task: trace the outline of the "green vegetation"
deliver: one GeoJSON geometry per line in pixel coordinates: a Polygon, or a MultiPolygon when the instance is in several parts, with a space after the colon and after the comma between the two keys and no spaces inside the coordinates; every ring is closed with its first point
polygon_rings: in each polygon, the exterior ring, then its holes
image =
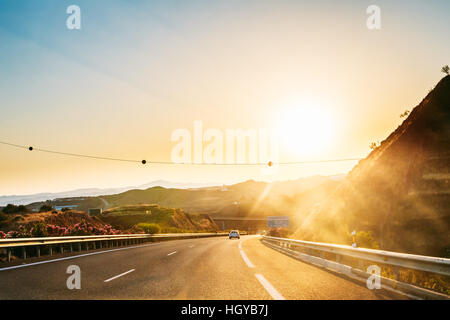
{"type": "Polygon", "coordinates": [[[28,210],[24,205],[20,205],[18,206],[11,204],[9,204],[1,211],[6,214],[19,213],[24,213],[28,211],[28,210]]]}
{"type": "Polygon", "coordinates": [[[161,229],[159,225],[154,223],[138,223],[136,226],[148,234],[153,234],[160,233],[161,229]]]}
{"type": "Polygon", "coordinates": [[[371,142],[369,146],[370,148],[370,149],[374,150],[376,149],[380,146],[380,142],[371,142]]]}
{"type": "Polygon", "coordinates": [[[175,227],[166,227],[161,229],[161,233],[180,233],[191,232],[186,230],[185,230],[175,227]]]}
{"type": "Polygon", "coordinates": [[[444,65],[446,66],[442,67],[441,71],[446,74],[449,75],[450,73],[450,67],[448,65],[444,65]]]}
{"type": "Polygon", "coordinates": [[[46,224],[41,222],[34,225],[30,231],[32,237],[47,237],[48,235],[47,227],[46,224]]]}
{"type": "Polygon", "coordinates": [[[52,211],[53,209],[53,207],[49,205],[44,205],[40,207],[39,212],[45,212],[52,211]]]}
{"type": "Polygon", "coordinates": [[[3,213],[0,213],[0,222],[5,221],[8,219],[7,215],[3,213]]]}
{"type": "Polygon", "coordinates": [[[409,110],[405,110],[401,115],[400,113],[400,118],[407,117],[410,113],[410,111],[409,110]]]}
{"type": "MultiPolygon", "coordinates": [[[[379,245],[375,240],[372,235],[373,234],[369,231],[360,231],[356,232],[356,239],[357,247],[367,248],[372,249],[379,249],[379,245]]],[[[351,245],[353,243],[353,239],[352,235],[348,231],[347,236],[350,242],[347,244],[351,245]]]]}
{"type": "MultiPolygon", "coordinates": [[[[158,226],[158,232],[169,233],[194,232],[200,231],[205,232],[215,231],[219,229],[209,216],[204,214],[200,215],[189,214],[180,209],[166,208],[153,204],[144,204],[140,205],[128,205],[105,210],[100,218],[101,220],[110,224],[117,228],[124,229],[131,229],[137,227],[143,230],[144,225],[152,224],[158,226]]],[[[144,231],[147,233],[154,233],[152,232],[144,231]]]]}

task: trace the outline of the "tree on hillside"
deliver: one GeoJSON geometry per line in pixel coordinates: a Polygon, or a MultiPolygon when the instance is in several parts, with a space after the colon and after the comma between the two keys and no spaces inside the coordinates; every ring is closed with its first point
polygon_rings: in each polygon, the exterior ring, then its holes
{"type": "Polygon", "coordinates": [[[405,110],[401,115],[400,113],[400,118],[402,118],[408,116],[410,112],[409,110],[405,110]]]}
{"type": "Polygon", "coordinates": [[[449,75],[450,73],[450,67],[448,65],[444,65],[446,66],[442,67],[441,71],[446,74],[449,75]]]}
{"type": "Polygon", "coordinates": [[[44,204],[39,210],[39,212],[46,212],[54,210],[52,209],[54,208],[50,205],[44,204]]]}
{"type": "Polygon", "coordinates": [[[370,149],[374,150],[379,147],[380,143],[378,142],[379,143],[375,142],[371,142],[369,146],[370,148],[370,149]]]}

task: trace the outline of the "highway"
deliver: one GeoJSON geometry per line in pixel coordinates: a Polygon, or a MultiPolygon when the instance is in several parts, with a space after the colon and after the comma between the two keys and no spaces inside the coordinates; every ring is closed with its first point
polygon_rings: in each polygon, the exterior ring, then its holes
{"type": "Polygon", "coordinates": [[[230,240],[226,237],[178,240],[149,243],[128,247],[92,251],[25,260],[26,264],[9,267],[0,264],[0,299],[158,299],[221,300],[248,299],[252,300],[281,299],[355,299],[359,300],[400,299],[405,297],[382,290],[369,290],[362,283],[350,280],[326,270],[299,261],[276,251],[262,244],[258,236],[242,236],[240,240],[230,240]],[[81,271],[81,289],[68,289],[66,284],[67,278],[71,275],[65,272],[70,265],[77,265],[81,271]]]}

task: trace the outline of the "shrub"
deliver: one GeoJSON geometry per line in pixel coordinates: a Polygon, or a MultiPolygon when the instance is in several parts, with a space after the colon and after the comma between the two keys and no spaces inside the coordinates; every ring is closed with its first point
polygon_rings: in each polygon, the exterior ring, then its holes
{"type": "MultiPolygon", "coordinates": [[[[367,248],[372,249],[379,249],[379,245],[375,240],[372,235],[370,231],[358,231],[356,234],[356,241],[357,247],[367,248]]],[[[349,241],[350,246],[353,242],[353,239],[350,233],[348,233],[349,241]]]]}
{"type": "Polygon", "coordinates": [[[378,142],[371,142],[369,146],[370,148],[370,149],[374,150],[378,148],[380,145],[380,143],[378,142]]]}
{"type": "Polygon", "coordinates": [[[64,227],[56,225],[51,224],[47,224],[43,222],[35,223],[28,231],[24,225],[20,225],[17,231],[10,231],[6,234],[6,238],[15,238],[38,237],[42,237],[49,236],[53,237],[62,236],[93,235],[107,235],[120,234],[120,231],[115,229],[110,225],[106,225],[99,227],[94,226],[89,223],[85,222],[78,223],[71,227],[64,227]]]}
{"type": "Polygon", "coordinates": [[[267,234],[269,236],[276,237],[285,238],[288,236],[289,232],[289,230],[285,228],[270,228],[267,234]]]}
{"type": "Polygon", "coordinates": [[[48,236],[47,228],[45,224],[43,223],[37,223],[31,228],[30,232],[33,237],[44,237],[48,236]]]}
{"type": "Polygon", "coordinates": [[[183,233],[183,230],[179,228],[175,227],[164,227],[166,228],[162,228],[161,232],[166,233],[183,233]]]}
{"type": "Polygon", "coordinates": [[[0,213],[0,222],[3,221],[7,220],[8,218],[6,214],[2,213],[0,213]]]}
{"type": "Polygon", "coordinates": [[[159,225],[154,223],[138,223],[136,226],[141,229],[146,233],[150,234],[154,234],[159,233],[161,229],[159,225]]]}
{"type": "Polygon", "coordinates": [[[18,206],[12,204],[8,204],[2,211],[6,214],[16,213],[27,212],[28,210],[24,205],[20,205],[18,206]]]}
{"type": "Polygon", "coordinates": [[[48,205],[44,204],[46,205],[42,205],[39,210],[39,212],[45,212],[52,211],[53,209],[53,207],[49,205],[48,205]]]}
{"type": "Polygon", "coordinates": [[[10,231],[6,234],[5,238],[26,238],[31,237],[31,233],[30,232],[26,230],[24,226],[19,226],[18,230],[16,231],[10,231]]]}

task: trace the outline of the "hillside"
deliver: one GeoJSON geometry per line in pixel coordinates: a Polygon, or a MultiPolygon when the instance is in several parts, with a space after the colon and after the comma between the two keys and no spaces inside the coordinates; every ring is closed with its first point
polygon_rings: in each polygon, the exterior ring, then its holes
{"type": "Polygon", "coordinates": [[[78,211],[68,211],[64,212],[58,211],[48,211],[50,212],[31,213],[1,214],[0,226],[0,230],[5,233],[12,232],[19,232],[21,237],[36,236],[61,236],[89,234],[107,234],[118,233],[121,231],[110,228],[111,226],[97,217],[90,217],[87,213],[78,211]],[[34,234],[33,231],[37,225],[45,226],[42,234],[34,234]]]}
{"type": "Polygon", "coordinates": [[[189,189],[166,188],[157,186],[143,190],[136,189],[112,195],[105,195],[97,197],[90,197],[62,198],[47,202],[38,202],[27,205],[28,209],[37,210],[45,203],[53,206],[76,205],[77,210],[86,211],[90,208],[101,208],[106,209],[131,205],[156,204],[168,208],[179,208],[188,213],[197,214],[207,214],[213,217],[243,217],[247,216],[264,217],[272,215],[288,215],[294,218],[301,215],[305,207],[300,206],[301,212],[297,210],[297,199],[305,199],[300,195],[326,183],[330,191],[340,183],[328,177],[316,176],[287,181],[279,181],[271,183],[250,180],[232,185],[189,189]]]}
{"type": "Polygon", "coordinates": [[[14,195],[0,196],[0,209],[8,204],[23,205],[42,202],[48,200],[67,198],[95,197],[97,196],[115,194],[135,189],[147,189],[151,187],[160,186],[167,188],[176,188],[180,189],[197,188],[218,185],[213,183],[179,183],[162,180],[152,181],[152,182],[132,187],[132,186],[112,188],[89,188],[70,190],[62,192],[29,194],[25,195],[14,195]]]}
{"type": "Polygon", "coordinates": [[[214,232],[218,230],[217,226],[211,218],[205,214],[196,215],[186,213],[180,209],[164,208],[157,205],[128,205],[126,206],[117,207],[104,211],[100,218],[101,220],[110,224],[114,227],[120,229],[129,229],[139,223],[154,223],[160,225],[162,233],[183,232],[195,232],[199,231],[208,232],[214,232]]]}
{"type": "Polygon", "coordinates": [[[114,208],[104,211],[102,215],[91,217],[85,212],[71,210],[62,212],[58,211],[41,212],[37,213],[27,212],[11,214],[0,213],[0,231],[6,233],[12,231],[18,231],[24,236],[31,236],[32,230],[37,225],[43,225],[53,236],[72,235],[77,232],[81,233],[85,232],[90,234],[129,233],[139,233],[143,231],[135,227],[139,223],[154,223],[160,225],[162,233],[185,232],[214,232],[218,230],[217,226],[211,218],[205,214],[198,215],[185,213],[182,209],[178,209],[164,208],[157,205],[131,205],[114,208]],[[49,227],[56,228],[57,230],[50,231],[49,227]],[[80,228],[76,229],[78,224],[80,228]],[[63,234],[68,232],[72,234],[63,234]]]}
{"type": "Polygon", "coordinates": [[[401,125],[364,159],[358,163],[330,197],[319,206],[310,212],[296,233],[296,237],[308,240],[344,243],[348,241],[348,233],[354,230],[371,231],[382,249],[432,255],[448,255],[450,247],[450,110],[450,76],[445,76],[419,105],[415,107],[401,125]]]}
{"type": "Polygon", "coordinates": [[[326,177],[316,176],[296,180],[270,183],[251,180],[229,186],[194,189],[167,189],[160,187],[155,187],[144,190],[131,190],[123,193],[102,197],[112,206],[118,206],[132,204],[155,203],[165,207],[173,207],[180,208],[188,212],[209,214],[213,217],[220,216],[230,216],[234,217],[251,216],[264,217],[270,215],[293,215],[294,212],[291,207],[284,205],[285,200],[304,191],[308,190],[331,180],[326,177]]]}

